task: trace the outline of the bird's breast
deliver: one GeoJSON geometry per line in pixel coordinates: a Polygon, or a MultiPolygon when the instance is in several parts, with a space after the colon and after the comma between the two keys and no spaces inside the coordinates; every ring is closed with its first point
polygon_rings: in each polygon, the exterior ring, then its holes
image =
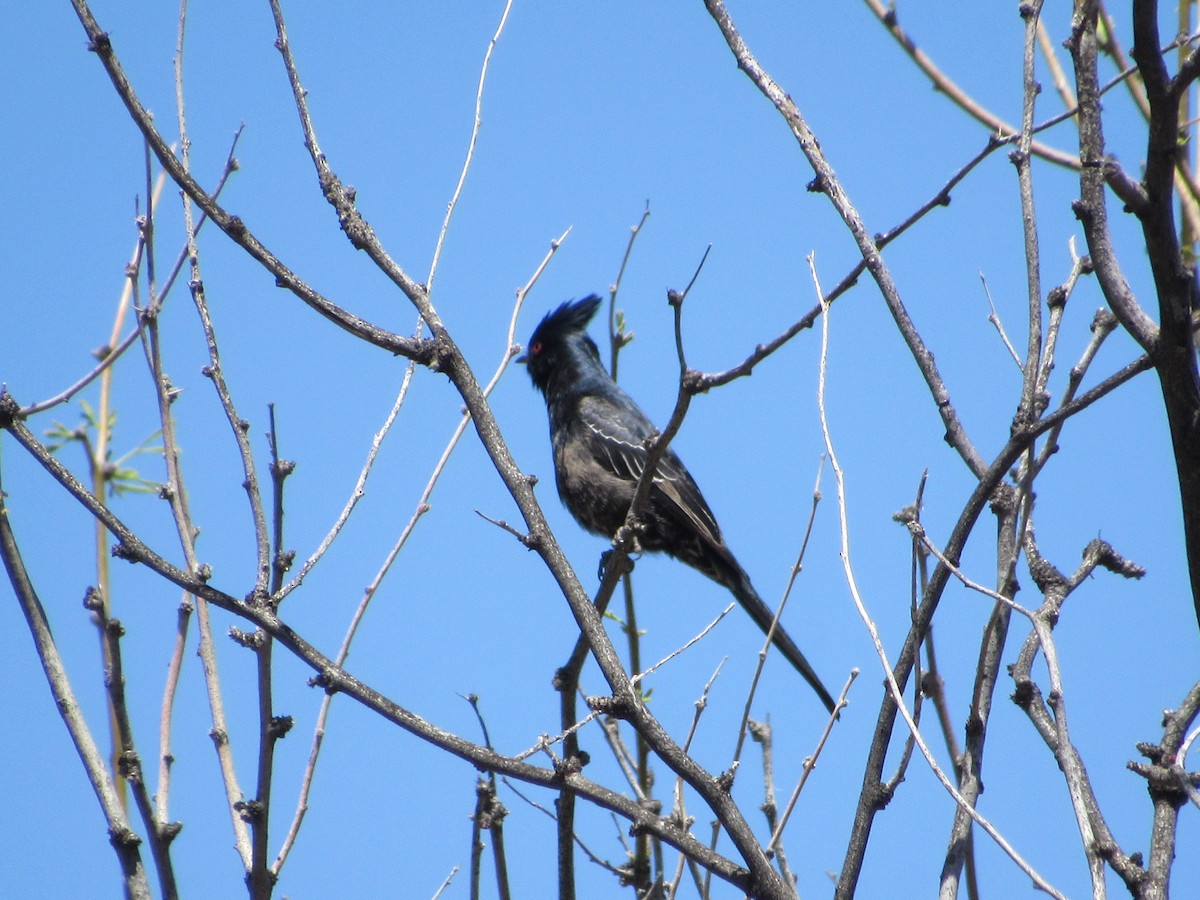
{"type": "Polygon", "coordinates": [[[571,439],[566,435],[554,441],[554,460],[558,492],[566,508],[582,526],[590,531],[611,538],[623,523],[633,496],[633,484],[616,476],[596,459],[587,442],[571,439]]]}

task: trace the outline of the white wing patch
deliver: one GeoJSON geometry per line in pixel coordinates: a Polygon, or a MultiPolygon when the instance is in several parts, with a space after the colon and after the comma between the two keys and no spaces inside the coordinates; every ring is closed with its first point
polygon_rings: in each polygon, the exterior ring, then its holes
{"type": "MultiPolygon", "coordinates": [[[[641,478],[644,469],[647,452],[644,446],[607,431],[589,418],[584,420],[587,427],[602,439],[602,446],[607,457],[611,471],[625,475],[635,481],[641,478]]],[[[667,459],[661,459],[653,479],[655,483],[678,481],[681,473],[673,467],[667,459]]]]}
{"type": "MultiPolygon", "coordinates": [[[[719,528],[695,486],[685,472],[676,466],[672,460],[664,457],[660,460],[653,479],[654,484],[670,502],[694,524],[698,531],[715,545],[723,544],[719,528]]],[[[590,418],[583,420],[592,432],[601,438],[601,445],[608,460],[610,471],[634,481],[640,480],[644,471],[647,452],[645,446],[609,432],[590,418]]]]}

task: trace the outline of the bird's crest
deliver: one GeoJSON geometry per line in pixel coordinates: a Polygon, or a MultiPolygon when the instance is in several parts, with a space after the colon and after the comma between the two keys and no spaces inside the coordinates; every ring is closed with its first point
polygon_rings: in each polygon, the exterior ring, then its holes
{"type": "Polygon", "coordinates": [[[584,332],[602,302],[598,295],[592,294],[580,300],[565,302],[544,317],[535,330],[530,341],[531,349],[537,342],[555,339],[560,339],[571,333],[584,332]]]}
{"type": "Polygon", "coordinates": [[[601,303],[600,297],[594,294],[577,301],[567,301],[545,316],[534,331],[524,353],[517,361],[526,365],[535,387],[547,394],[553,380],[576,385],[592,385],[595,378],[608,378],[600,362],[598,349],[585,330],[601,303]]]}

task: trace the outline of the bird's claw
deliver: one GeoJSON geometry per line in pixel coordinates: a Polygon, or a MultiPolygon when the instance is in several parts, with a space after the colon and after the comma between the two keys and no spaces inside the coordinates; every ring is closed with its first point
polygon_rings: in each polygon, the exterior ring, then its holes
{"type": "Polygon", "coordinates": [[[597,574],[599,582],[603,582],[613,550],[609,549],[602,552],[599,561],[597,574]]]}
{"type": "MultiPolygon", "coordinates": [[[[598,568],[598,578],[600,582],[603,582],[607,573],[610,561],[612,556],[615,551],[612,548],[601,553],[598,568]]],[[[627,555],[624,559],[623,570],[621,574],[627,574],[633,571],[634,563],[633,558],[627,555]]]]}

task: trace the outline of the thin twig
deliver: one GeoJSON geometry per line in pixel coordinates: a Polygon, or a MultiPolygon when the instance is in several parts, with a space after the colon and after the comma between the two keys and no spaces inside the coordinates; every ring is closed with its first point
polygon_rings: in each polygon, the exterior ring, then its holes
{"type": "Polygon", "coordinates": [[[27,572],[12,532],[9,512],[4,503],[5,493],[0,479],[0,554],[18,603],[25,617],[51,693],[101,807],[112,843],[122,869],[127,895],[134,900],[149,900],[152,896],[138,847],[142,840],[131,828],[111,771],[106,766],[103,754],[95,742],[73,691],[43,608],[27,572]]]}
{"type": "MultiPolygon", "coordinates": [[[[436,242],[428,276],[425,284],[427,292],[431,294],[445,240],[452,217],[455,211],[473,160],[478,137],[482,123],[482,113],[483,93],[492,54],[504,29],[512,4],[513,0],[507,0],[499,22],[486,50],[480,71],[475,99],[473,124],[467,151],[461,171],[450,201],[436,242]]],[[[277,8],[277,2],[272,1],[273,10],[277,8]]],[[[277,17],[281,20],[281,13],[277,13],[277,17]]]]}
{"type": "Polygon", "coordinates": [[[815,767],[824,748],[839,718],[840,711],[849,705],[848,694],[859,673],[859,669],[853,668],[839,695],[834,709],[829,715],[824,729],[812,754],[803,760],[802,772],[777,823],[773,829],[771,838],[767,846],[768,853],[777,849],[781,840],[783,832],[795,808],[802,790],[815,767]]]}
{"type": "MultiPolygon", "coordinates": [[[[782,887],[769,880],[763,888],[760,874],[748,875],[745,867],[709,850],[690,834],[576,771],[534,766],[497,753],[437,727],[346,672],[285,623],[266,605],[251,605],[210,585],[195,573],[181,569],[150,548],[59,461],[18,417],[20,408],[9,395],[0,390],[0,424],[66,492],[91,515],[101,521],[117,542],[114,553],[123,559],[145,565],[150,571],[266,632],[315,673],[314,683],[330,693],[343,693],[383,718],[422,740],[477,767],[556,791],[564,787],[599,807],[617,813],[638,828],[647,829],[718,876],[743,890],[758,890],[769,900],[787,896],[782,887]]],[[[732,799],[723,799],[706,773],[696,763],[681,761],[677,750],[653,719],[638,720],[638,724],[649,732],[653,748],[675,768],[685,769],[687,780],[736,829],[741,828],[732,799]]],[[[730,830],[741,839],[746,837],[742,830],[730,830]]]]}
{"type": "Polygon", "coordinates": [[[626,268],[631,257],[634,244],[650,215],[650,205],[648,199],[638,222],[632,227],[617,275],[609,289],[610,298],[608,324],[610,348],[610,374],[615,382],[618,378],[618,359],[620,350],[634,338],[633,332],[625,333],[619,324],[616,307],[617,298],[626,268]]]}
{"type": "Polygon", "coordinates": [[[432,900],[438,900],[449,886],[454,877],[459,870],[459,866],[455,865],[451,870],[443,882],[432,896],[432,900]]]}
{"type": "MultiPolygon", "coordinates": [[[[695,712],[682,748],[686,752],[690,752],[691,745],[698,731],[701,717],[707,708],[709,696],[728,658],[724,656],[704,686],[699,699],[694,702],[695,712]]],[[[682,779],[676,778],[673,793],[674,798],[672,814],[679,827],[689,828],[691,824],[688,819],[682,779]]],[[[676,897],[686,859],[681,855],[670,888],[669,897],[676,897]]]]}
{"type": "Polygon", "coordinates": [[[790,570],[788,580],[766,636],[758,654],[758,661],[749,686],[736,742],[730,765],[735,768],[740,762],[741,755],[747,733],[754,698],[763,673],[768,652],[772,646],[773,637],[779,621],[799,575],[802,570],[807,548],[814,526],[817,510],[822,497],[820,486],[825,460],[823,454],[819,461],[812,496],[812,501],[804,532],[795,562],[790,570]]]}
{"type": "Polygon", "coordinates": [[[946,429],[945,439],[978,478],[985,473],[988,467],[970,439],[959,418],[932,354],[905,307],[891,272],[857,210],[851,202],[795,101],[761,66],[742,38],[727,11],[723,0],[705,0],[706,7],[719,28],[739,67],[783,117],[815,174],[813,187],[826,195],[851,234],[924,380],[946,429]]]}
{"type": "Polygon", "coordinates": [[[996,329],[1002,341],[1019,368],[1021,367],[1020,357],[1010,340],[995,307],[985,275],[981,270],[979,276],[989,307],[990,312],[987,319],[996,329]]]}
{"type": "Polygon", "coordinates": [[[631,679],[631,684],[638,685],[648,676],[696,644],[711,632],[734,607],[735,603],[730,603],[710,622],[699,632],[682,645],[677,648],[645,670],[634,675],[631,679]]]}
{"type": "MultiPolygon", "coordinates": [[[[146,314],[150,316],[148,354],[155,385],[172,493],[170,501],[176,516],[177,528],[190,569],[197,572],[199,565],[195,550],[196,530],[188,507],[168,388],[163,370],[157,322],[162,300],[156,293],[153,269],[153,238],[147,240],[147,270],[150,293],[146,314]]],[[[207,340],[214,383],[234,433],[246,475],[259,558],[258,595],[265,595],[267,555],[266,529],[250,448],[221,376],[215,336],[208,316],[190,201],[185,194],[183,207],[190,268],[189,285],[207,340]]],[[[236,844],[247,873],[254,872],[255,838],[247,832],[246,821],[239,811],[244,799],[238,786],[218,674],[215,649],[206,603],[201,598],[197,603],[201,636],[201,653],[213,724],[213,738],[224,779],[236,844]]],[[[190,140],[187,133],[183,94],[182,58],[187,1],[181,0],[174,67],[177,117],[180,135],[180,170],[190,178],[190,140]]],[[[152,222],[148,222],[148,231],[152,237],[152,222]]]]}
{"type": "Polygon", "coordinates": [[[1017,421],[1024,422],[1036,418],[1039,413],[1036,391],[1043,338],[1040,251],[1034,202],[1031,157],[1036,97],[1040,90],[1035,71],[1037,26],[1044,0],[1032,0],[1021,7],[1021,13],[1026,23],[1023,60],[1023,100],[1020,138],[1017,150],[1010,156],[1017,169],[1022,216],[1022,230],[1026,268],[1027,306],[1027,346],[1023,368],[1021,397],[1016,414],[1017,421]]]}
{"type": "MultiPolygon", "coordinates": [[[[850,558],[846,495],[844,475],[834,449],[826,413],[825,392],[828,354],[829,321],[827,312],[822,318],[822,334],[818,382],[818,408],[824,440],[837,485],[841,546],[839,554],[849,589],[856,608],[868,632],[883,670],[892,701],[904,719],[931,771],[952,797],[1038,887],[1059,900],[1065,900],[1065,896],[1046,881],[1008,842],[997,829],[962,797],[935,759],[920,733],[907,707],[876,627],[865,607],[859,591],[850,558]]],[[[809,263],[818,297],[822,296],[811,254],[809,263]]]]}
{"type": "MultiPolygon", "coordinates": [[[[408,522],[361,600],[349,624],[337,657],[337,666],[342,666],[348,657],[351,645],[368,606],[379,585],[421,518],[429,509],[429,500],[450,456],[471,420],[468,413],[462,419],[449,440],[408,522]]],[[[295,588],[321,557],[337,535],[360,498],[380,444],[395,418],[407,393],[415,363],[409,362],[400,391],[385,423],[375,436],[365,464],[359,475],[355,490],[329,533],[289,585],[277,594],[279,599],[295,588]]],[[[296,811],[280,851],[271,868],[277,876],[292,848],[308,808],[308,800],[317,762],[319,758],[332,699],[330,694],[323,699],[318,715],[309,757],[302,780],[296,811]]],[[[518,292],[510,320],[504,354],[491,380],[485,389],[485,396],[493,390],[516,351],[515,332],[517,318],[523,302],[570,231],[569,227],[561,236],[554,241],[529,280],[518,292]]],[[[422,321],[418,320],[417,328],[421,329],[422,321]]]]}
{"type": "Polygon", "coordinates": [[[121,621],[108,617],[107,606],[98,589],[89,588],[84,600],[84,607],[92,612],[107,646],[106,658],[111,662],[104,680],[116,728],[113,738],[119,748],[117,770],[123,782],[129,785],[140,817],[148,835],[150,849],[163,897],[168,900],[179,897],[170,852],[171,842],[181,829],[179,823],[168,824],[157,819],[144,774],[140,755],[137,751],[126,696],[126,686],[120,640],[126,634],[121,621]]]}
{"type": "MultiPolygon", "coordinates": [[[[407,395],[416,366],[415,360],[408,361],[394,402],[382,425],[373,436],[365,461],[359,472],[355,485],[341,512],[313,553],[308,557],[288,584],[272,595],[271,602],[278,606],[286,596],[301,585],[308,574],[324,555],[341,532],[354,509],[365,494],[365,487],[382,443],[395,421],[407,395]]],[[[413,335],[418,334],[424,325],[419,318],[413,335]]]]}
{"type": "MultiPolygon", "coordinates": [[[[867,6],[925,75],[929,78],[937,91],[946,95],[956,105],[994,132],[999,132],[1008,135],[1017,134],[1018,130],[980,104],[936,66],[933,62],[898,23],[898,17],[894,6],[887,6],[880,0],[865,0],[867,6]]],[[[1055,164],[1076,170],[1080,168],[1079,158],[1049,146],[1034,142],[1030,147],[1033,153],[1055,164]]]]}

